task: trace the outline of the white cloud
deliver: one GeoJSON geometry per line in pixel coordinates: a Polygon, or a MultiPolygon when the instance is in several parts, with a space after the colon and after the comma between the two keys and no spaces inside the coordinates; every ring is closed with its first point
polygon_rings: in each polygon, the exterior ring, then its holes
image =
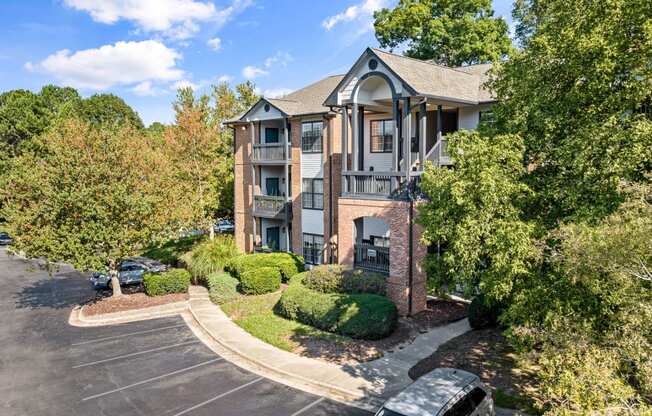
{"type": "Polygon", "coordinates": [[[270,71],[267,71],[264,69],[254,66],[251,65],[244,67],[242,71],[242,76],[247,79],[254,79],[258,77],[268,75],[270,71]]]}
{"type": "Polygon", "coordinates": [[[199,87],[200,86],[188,80],[184,79],[176,82],[172,85],[173,92],[181,88],[185,88],[189,87],[194,91],[198,89],[199,87]]]}
{"type": "Polygon", "coordinates": [[[88,12],[94,21],[106,24],[113,24],[121,20],[131,21],[140,29],[146,32],[160,32],[171,38],[180,39],[187,39],[200,30],[197,22],[213,22],[213,28],[219,28],[252,4],[252,0],[233,0],[230,6],[217,10],[213,3],[193,0],[64,0],[65,4],[77,10],[88,12]]]}
{"type": "Polygon", "coordinates": [[[378,10],[387,6],[387,0],[363,0],[363,2],[349,7],[342,12],[327,18],[322,22],[322,26],[327,30],[330,30],[338,24],[344,22],[361,21],[365,30],[365,32],[368,31],[368,23],[376,10],[378,10]]]}
{"type": "Polygon", "coordinates": [[[253,79],[258,77],[267,75],[270,73],[270,69],[276,66],[285,67],[294,59],[290,53],[286,52],[278,51],[276,54],[270,57],[266,58],[262,67],[252,66],[254,65],[249,65],[243,68],[242,72],[242,76],[247,79],[253,79]]]}
{"type": "Polygon", "coordinates": [[[233,77],[229,75],[222,75],[217,79],[218,83],[224,83],[224,82],[228,83],[232,81],[233,79],[233,77]]]}
{"type": "Polygon", "coordinates": [[[140,83],[139,91],[143,92],[147,91],[147,84],[141,84],[147,81],[155,81],[168,82],[179,80],[184,76],[184,72],[176,66],[177,60],[181,59],[181,55],[175,50],[167,47],[159,41],[151,40],[137,42],[118,42],[113,45],[105,45],[95,49],[90,49],[73,52],[67,49],[61,50],[49,56],[38,64],[26,63],[26,68],[47,73],[53,76],[64,84],[78,88],[101,90],[117,85],[130,85],[140,83]]]}
{"type": "Polygon", "coordinates": [[[277,88],[273,88],[264,90],[262,95],[265,97],[270,98],[280,98],[285,96],[294,91],[295,90],[287,88],[281,87],[277,88]]]}
{"type": "Polygon", "coordinates": [[[220,38],[216,37],[211,39],[210,38],[207,42],[208,47],[215,51],[219,51],[222,47],[222,42],[220,38]]]}
{"type": "Polygon", "coordinates": [[[142,96],[157,96],[165,94],[165,91],[155,87],[151,81],[143,81],[132,88],[132,92],[137,95],[142,96]]]}

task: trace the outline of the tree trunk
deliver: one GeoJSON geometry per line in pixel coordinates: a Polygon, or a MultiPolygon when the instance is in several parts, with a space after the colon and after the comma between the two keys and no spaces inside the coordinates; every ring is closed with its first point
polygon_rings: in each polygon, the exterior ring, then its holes
{"type": "Polygon", "coordinates": [[[122,296],[122,293],[119,280],[118,277],[118,273],[116,269],[115,268],[111,268],[110,272],[111,280],[112,292],[113,290],[112,296],[114,297],[118,297],[122,296]]]}
{"type": "Polygon", "coordinates": [[[214,227],[213,224],[210,224],[209,229],[209,239],[212,240],[214,239],[215,235],[214,227]]]}

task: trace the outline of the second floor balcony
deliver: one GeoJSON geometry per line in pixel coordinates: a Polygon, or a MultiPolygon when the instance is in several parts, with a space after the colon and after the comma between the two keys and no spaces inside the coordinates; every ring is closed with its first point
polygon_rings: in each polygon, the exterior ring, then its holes
{"type": "Polygon", "coordinates": [[[287,146],[282,143],[266,143],[262,144],[254,144],[253,147],[252,162],[262,164],[281,164],[288,163],[291,158],[291,146],[289,143],[287,146]]]}
{"type": "Polygon", "coordinates": [[[274,219],[283,219],[291,220],[292,216],[292,211],[291,204],[286,197],[281,196],[259,195],[254,195],[253,204],[253,215],[259,217],[274,219]]]}

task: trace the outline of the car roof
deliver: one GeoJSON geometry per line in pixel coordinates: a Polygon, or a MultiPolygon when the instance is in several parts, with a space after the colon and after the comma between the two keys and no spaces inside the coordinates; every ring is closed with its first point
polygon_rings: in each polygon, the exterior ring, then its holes
{"type": "Polygon", "coordinates": [[[406,416],[437,416],[448,403],[452,399],[471,383],[479,378],[475,375],[462,370],[449,368],[438,368],[420,378],[410,385],[403,391],[386,402],[384,408],[388,409],[406,416]]]}

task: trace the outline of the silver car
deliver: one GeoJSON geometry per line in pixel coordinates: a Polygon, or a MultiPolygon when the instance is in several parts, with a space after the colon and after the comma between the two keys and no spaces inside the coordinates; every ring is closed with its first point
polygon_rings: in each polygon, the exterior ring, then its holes
{"type": "Polygon", "coordinates": [[[481,382],[478,376],[462,370],[447,368],[438,368],[420,378],[398,394],[387,401],[377,413],[376,416],[495,416],[494,408],[490,390],[481,382]]]}
{"type": "Polygon", "coordinates": [[[12,243],[13,241],[13,240],[9,235],[8,233],[4,232],[0,232],[0,246],[3,245],[8,245],[12,243]]]}
{"type": "MultiPolygon", "coordinates": [[[[144,272],[162,272],[167,270],[167,266],[155,260],[139,256],[124,260],[120,265],[118,271],[118,278],[120,285],[141,284],[144,272]]],[[[95,289],[104,289],[111,287],[111,279],[109,274],[96,272],[91,275],[90,281],[95,289]]]]}

